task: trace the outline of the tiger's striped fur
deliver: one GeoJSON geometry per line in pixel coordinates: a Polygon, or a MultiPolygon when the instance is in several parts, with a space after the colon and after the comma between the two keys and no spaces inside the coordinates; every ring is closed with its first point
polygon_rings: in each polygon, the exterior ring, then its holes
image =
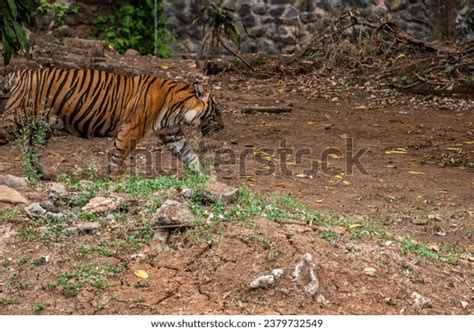
{"type": "Polygon", "coordinates": [[[184,139],[180,126],[184,124],[200,128],[203,135],[223,128],[220,107],[212,95],[204,92],[202,86],[198,84],[191,85],[148,75],[134,76],[130,77],[97,70],[48,68],[18,71],[5,76],[0,82],[0,89],[10,94],[0,121],[0,145],[9,142],[16,131],[23,126],[29,116],[44,116],[54,123],[54,128],[64,130],[72,134],[86,138],[106,136],[114,137],[114,147],[109,160],[109,172],[113,175],[119,173],[125,160],[141,138],[151,129],[160,137],[174,155],[183,161],[188,166],[199,169],[199,158],[193,153],[184,139]]]}

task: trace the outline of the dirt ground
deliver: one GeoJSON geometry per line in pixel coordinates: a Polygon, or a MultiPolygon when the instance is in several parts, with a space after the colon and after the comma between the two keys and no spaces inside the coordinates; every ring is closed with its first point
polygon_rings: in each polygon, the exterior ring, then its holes
{"type": "MultiPolygon", "coordinates": [[[[236,74],[223,74],[207,77],[201,75],[191,60],[168,60],[159,62],[162,74],[182,79],[200,78],[215,94],[224,108],[225,129],[209,137],[201,147],[203,160],[214,160],[214,169],[219,180],[233,186],[244,186],[256,193],[268,194],[276,191],[296,197],[315,210],[353,220],[353,227],[363,225],[383,229],[384,235],[351,236],[344,226],[327,224],[327,228],[339,238],[337,242],[330,241],[318,229],[302,224],[285,224],[258,218],[253,229],[224,221],[215,228],[212,244],[194,242],[187,231],[173,233],[169,250],[152,254],[147,247],[138,252],[146,258],[114,255],[82,257],[64,252],[70,245],[93,244],[101,238],[93,235],[52,243],[32,242],[14,235],[24,227],[25,220],[7,219],[0,223],[3,248],[1,259],[9,258],[13,262],[0,265],[0,314],[24,314],[33,312],[35,304],[44,303],[44,313],[53,314],[407,314],[469,314],[473,312],[472,272],[474,199],[474,100],[465,95],[461,98],[404,94],[372,85],[345,86],[342,77],[330,77],[325,80],[271,78],[259,79],[236,74]],[[123,272],[109,278],[107,287],[100,289],[86,284],[75,297],[67,297],[58,289],[49,290],[44,287],[65,270],[69,270],[80,261],[104,265],[119,264],[123,272]],[[307,252],[313,255],[320,286],[317,296],[307,296],[292,280],[291,274],[295,264],[307,252]],[[276,267],[283,268],[285,275],[270,289],[249,290],[245,284],[276,267]],[[430,259],[415,251],[401,249],[402,238],[410,238],[440,256],[450,251],[455,258],[450,260],[430,259]],[[242,108],[260,106],[285,105],[292,112],[277,114],[242,114],[242,108]],[[362,169],[354,167],[351,175],[346,167],[350,155],[356,155],[359,150],[367,150],[360,159],[362,169]],[[27,256],[33,261],[47,255],[50,262],[40,267],[22,265],[21,258],[27,256]],[[429,305],[417,306],[412,297],[414,291],[432,300],[429,305]],[[133,272],[138,268],[150,274],[146,284],[141,284],[133,272]],[[270,244],[246,240],[255,233],[270,244]],[[377,269],[375,276],[364,273],[368,266],[377,269]],[[352,152],[346,153],[348,140],[353,141],[352,152]],[[282,158],[279,152],[284,147],[290,151],[282,158]],[[287,171],[281,171],[282,159],[286,162],[287,171]]],[[[100,176],[105,175],[106,153],[113,141],[108,138],[89,141],[69,136],[54,136],[43,153],[44,165],[55,172],[87,177],[88,169],[93,168],[100,176]]],[[[169,172],[174,161],[154,136],[148,135],[130,162],[137,164],[135,172],[148,177],[169,172]],[[151,155],[153,163],[145,163],[147,155],[151,155]]],[[[10,145],[0,147],[0,174],[23,175],[19,148],[10,145]]],[[[24,193],[33,201],[44,199],[48,192],[45,188],[24,193]]]]}

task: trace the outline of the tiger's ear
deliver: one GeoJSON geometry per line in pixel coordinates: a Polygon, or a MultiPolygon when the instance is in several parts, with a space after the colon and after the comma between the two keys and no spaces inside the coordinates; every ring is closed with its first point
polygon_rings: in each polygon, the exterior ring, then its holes
{"type": "Polygon", "coordinates": [[[204,87],[198,82],[194,82],[193,84],[194,90],[195,88],[195,93],[198,98],[203,98],[205,93],[204,91],[204,87]]]}

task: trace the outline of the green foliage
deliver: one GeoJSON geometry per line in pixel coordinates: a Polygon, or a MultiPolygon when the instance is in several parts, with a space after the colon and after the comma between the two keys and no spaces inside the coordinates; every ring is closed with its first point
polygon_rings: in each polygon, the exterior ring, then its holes
{"type": "Polygon", "coordinates": [[[61,285],[65,296],[75,296],[83,286],[90,285],[96,288],[100,289],[104,289],[106,286],[106,281],[105,276],[109,273],[107,269],[96,266],[92,264],[89,264],[78,267],[74,272],[62,272],[59,276],[59,282],[61,285]]]}
{"type": "Polygon", "coordinates": [[[61,3],[51,3],[47,0],[41,0],[39,5],[37,11],[40,16],[44,16],[52,12],[53,19],[57,22],[57,24],[61,26],[65,24],[66,14],[77,14],[79,11],[79,6],[75,4],[69,6],[65,4],[61,3]]]}
{"type": "Polygon", "coordinates": [[[21,150],[21,155],[26,176],[31,184],[34,185],[38,184],[41,175],[40,166],[40,151],[44,146],[51,127],[44,112],[37,115],[35,110],[27,111],[25,113],[25,118],[23,126],[16,134],[14,138],[21,150]]]}
{"type": "Polygon", "coordinates": [[[116,184],[115,189],[116,191],[141,196],[146,196],[158,191],[163,191],[172,188],[178,188],[182,187],[195,188],[200,187],[208,181],[208,177],[202,174],[194,173],[187,173],[183,180],[173,177],[165,176],[161,176],[151,179],[147,179],[137,176],[130,176],[124,181],[116,184]]]}
{"type": "Polygon", "coordinates": [[[3,46],[3,56],[5,65],[9,63],[13,53],[21,49],[25,50],[27,57],[29,53],[29,44],[24,30],[22,26],[23,23],[30,24],[31,22],[31,15],[35,8],[35,4],[33,0],[0,0],[0,30],[3,46]]]}
{"type": "Polygon", "coordinates": [[[34,305],[33,310],[35,313],[39,313],[43,311],[45,309],[45,305],[42,303],[38,303],[34,305]]]}
{"type": "Polygon", "coordinates": [[[406,238],[400,241],[400,246],[403,251],[407,252],[411,252],[421,256],[423,256],[432,260],[439,260],[439,255],[437,252],[422,244],[420,244],[410,239],[406,238]]]}
{"type": "Polygon", "coordinates": [[[0,211],[0,221],[10,220],[19,218],[22,216],[22,212],[18,210],[12,210],[8,211],[0,211]]]}
{"type": "Polygon", "coordinates": [[[158,8],[156,8],[157,22],[156,32],[155,30],[154,21],[155,5],[153,0],[136,0],[123,5],[115,10],[113,15],[105,16],[100,16],[96,18],[95,23],[100,32],[105,33],[105,41],[119,53],[123,53],[130,48],[136,49],[142,55],[149,54],[153,54],[160,57],[167,57],[171,54],[167,41],[170,35],[169,31],[165,27],[165,18],[162,14],[163,2],[162,0],[157,1],[158,8]],[[155,37],[156,39],[156,51],[155,48],[155,37]]]}

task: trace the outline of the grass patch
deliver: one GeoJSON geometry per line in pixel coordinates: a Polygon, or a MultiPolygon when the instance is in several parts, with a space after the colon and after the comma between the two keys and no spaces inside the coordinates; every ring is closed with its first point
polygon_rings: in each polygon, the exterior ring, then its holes
{"type": "Polygon", "coordinates": [[[39,313],[43,311],[44,311],[45,307],[44,303],[38,303],[34,305],[33,310],[35,313],[39,313]]]}
{"type": "Polygon", "coordinates": [[[73,272],[62,272],[59,276],[58,280],[61,287],[65,296],[76,296],[81,288],[86,285],[90,285],[98,289],[104,289],[106,286],[106,276],[112,274],[116,274],[116,272],[111,272],[110,266],[108,267],[101,267],[91,264],[87,264],[79,267],[73,272]]]}
{"type": "Polygon", "coordinates": [[[334,246],[338,244],[337,243],[339,240],[340,239],[338,234],[334,232],[329,230],[324,230],[326,231],[322,231],[319,235],[320,238],[325,240],[329,242],[334,246]]]}
{"type": "Polygon", "coordinates": [[[5,211],[0,211],[0,221],[5,221],[14,220],[19,218],[22,217],[22,212],[14,209],[15,210],[5,211]]]}
{"type": "Polygon", "coordinates": [[[129,176],[123,181],[115,184],[114,191],[126,193],[137,196],[146,196],[154,193],[158,191],[164,191],[173,188],[178,188],[185,187],[193,189],[202,186],[208,181],[208,177],[204,175],[195,173],[187,172],[183,180],[175,177],[163,176],[156,177],[152,179],[147,179],[137,176],[129,176]]]}
{"type": "Polygon", "coordinates": [[[415,254],[421,256],[425,257],[431,260],[438,261],[440,258],[439,253],[423,244],[418,243],[413,240],[408,238],[405,238],[400,241],[400,248],[401,248],[403,252],[410,252],[415,254]]]}

